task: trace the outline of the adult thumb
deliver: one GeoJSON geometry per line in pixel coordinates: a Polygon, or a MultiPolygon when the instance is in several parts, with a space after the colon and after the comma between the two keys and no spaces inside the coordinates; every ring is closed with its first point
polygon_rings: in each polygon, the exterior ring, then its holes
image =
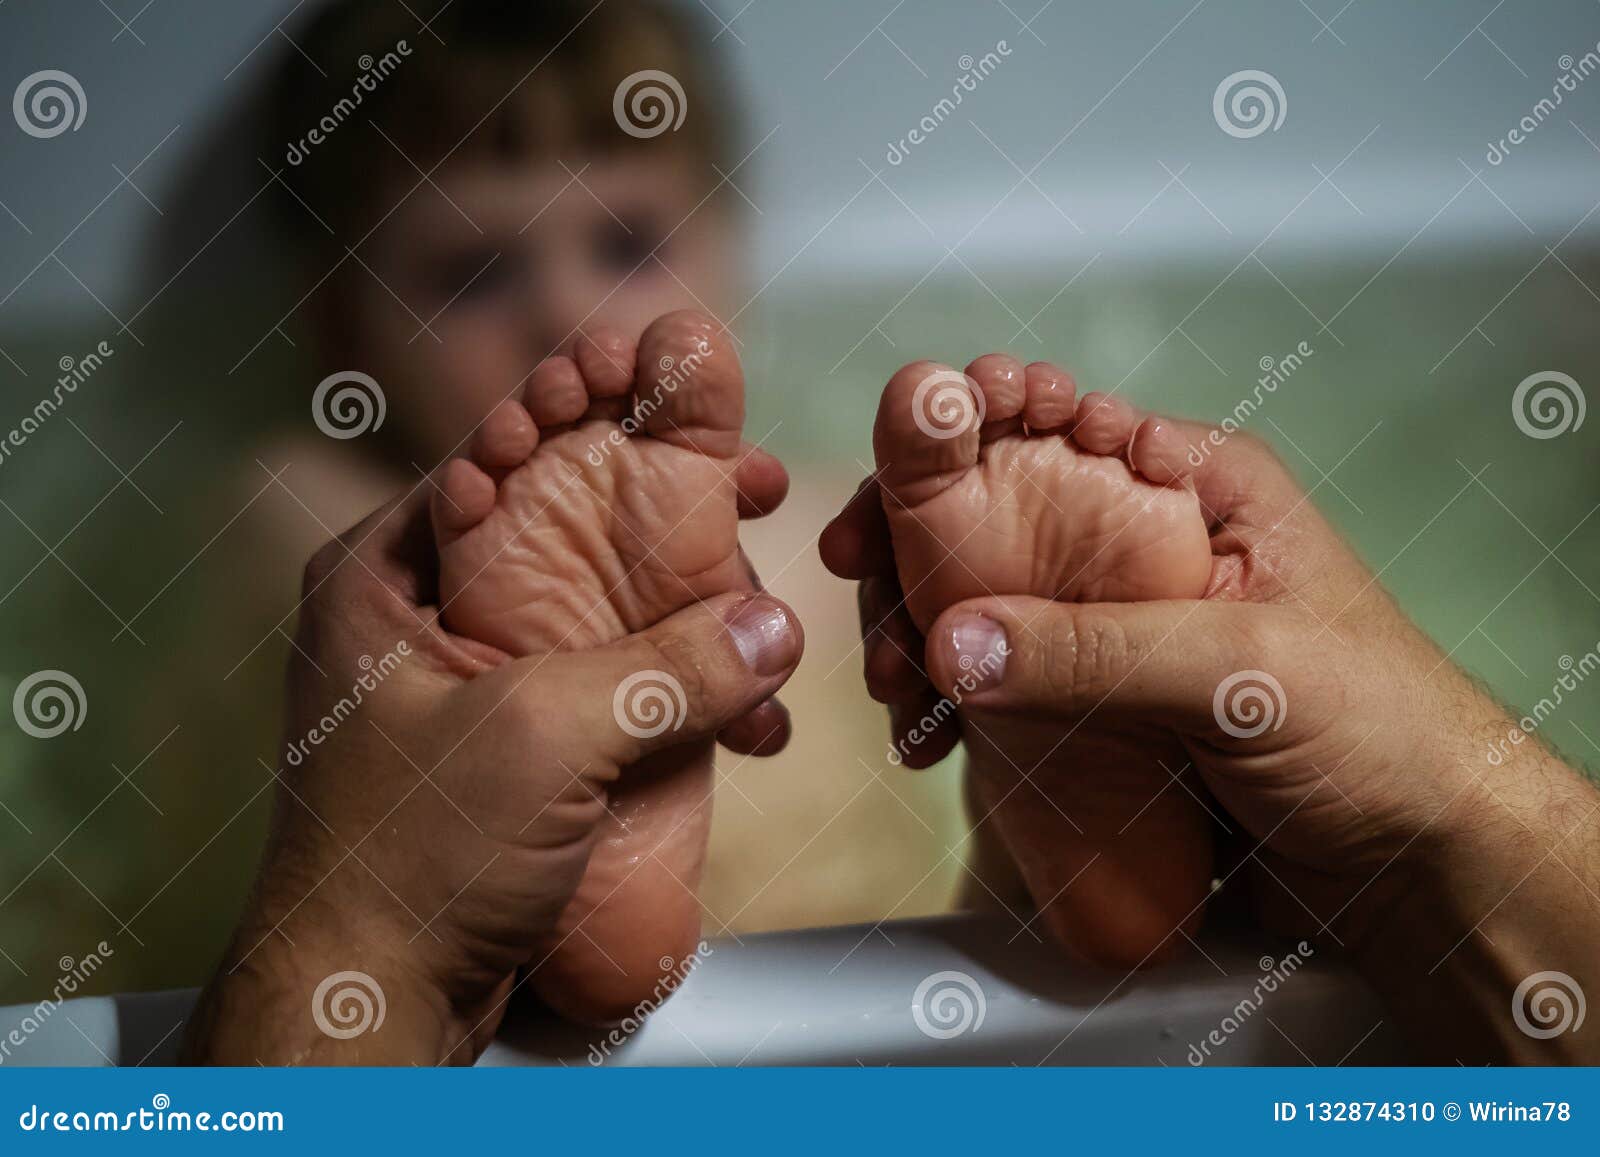
{"type": "Polygon", "coordinates": [[[1040,713],[1080,719],[1091,715],[1156,724],[1197,734],[1249,732],[1262,717],[1270,727],[1281,724],[1286,705],[1278,674],[1294,659],[1290,640],[1297,624],[1285,609],[1267,605],[1207,601],[1077,604],[1025,597],[966,600],[943,613],[927,635],[927,670],[937,689],[957,703],[973,709],[1040,713]]]}
{"type": "Polygon", "coordinates": [[[804,649],[803,631],[791,608],[764,592],[723,595],[686,608],[646,630],[602,648],[561,656],[541,674],[585,694],[559,696],[556,700],[579,704],[566,723],[596,748],[595,752],[626,766],[655,751],[712,736],[774,694],[792,674],[804,649]]]}

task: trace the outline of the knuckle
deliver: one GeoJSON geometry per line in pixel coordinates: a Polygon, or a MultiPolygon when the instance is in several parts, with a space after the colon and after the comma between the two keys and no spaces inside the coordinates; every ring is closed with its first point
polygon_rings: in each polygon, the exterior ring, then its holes
{"type": "Polygon", "coordinates": [[[1297,713],[1302,713],[1313,701],[1323,708],[1341,709],[1349,687],[1360,686],[1364,681],[1316,678],[1317,671],[1327,669],[1324,661],[1310,666],[1305,659],[1313,650],[1306,621],[1286,608],[1259,605],[1248,607],[1249,613],[1228,616],[1218,628],[1216,644],[1230,660],[1219,665],[1218,678],[1249,671],[1261,671],[1271,676],[1287,699],[1296,705],[1297,713]]]}
{"type": "Polygon", "coordinates": [[[342,623],[359,628],[356,633],[381,626],[383,630],[401,630],[407,621],[397,602],[397,592],[385,584],[357,559],[343,539],[334,539],[323,545],[311,557],[303,569],[301,599],[301,622],[317,622],[325,626],[342,623]]]}
{"type": "Polygon", "coordinates": [[[1288,473],[1275,447],[1263,437],[1254,432],[1246,431],[1234,436],[1238,439],[1241,455],[1248,457],[1258,468],[1286,477],[1288,473]]]}
{"type": "Polygon", "coordinates": [[[304,567],[302,581],[302,600],[310,600],[338,573],[346,552],[338,540],[330,540],[314,552],[304,567]]]}
{"type": "Polygon", "coordinates": [[[1269,670],[1284,665],[1298,648],[1298,624],[1291,624],[1283,615],[1274,613],[1275,608],[1261,606],[1254,613],[1231,616],[1231,652],[1258,667],[1269,670]]]}
{"type": "Polygon", "coordinates": [[[651,641],[651,653],[654,665],[674,680],[682,690],[690,718],[699,718],[710,704],[713,688],[713,677],[708,668],[707,657],[687,638],[674,634],[668,634],[651,641]]]}
{"type": "Polygon", "coordinates": [[[1070,705],[1088,708],[1111,686],[1116,672],[1126,665],[1129,648],[1128,635],[1115,620],[1108,617],[1079,612],[1057,616],[1045,638],[1045,673],[1048,687],[1054,697],[1070,705]]]}

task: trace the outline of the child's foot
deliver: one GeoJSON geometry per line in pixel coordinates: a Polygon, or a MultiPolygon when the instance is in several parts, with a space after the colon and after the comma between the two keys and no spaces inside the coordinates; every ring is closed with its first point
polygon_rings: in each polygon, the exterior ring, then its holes
{"type": "MultiPolygon", "coordinates": [[[[1092,393],[1078,400],[1072,378],[1054,366],[990,354],[972,363],[965,375],[933,363],[910,364],[892,378],[882,398],[874,435],[877,475],[908,611],[923,632],[952,604],[983,595],[1030,595],[1070,601],[1133,601],[1203,596],[1214,565],[1205,521],[1194,493],[1184,487],[1186,442],[1158,419],[1143,419],[1121,399],[1092,393]]],[[[1061,724],[961,712],[977,800],[1019,864],[1043,921],[1063,944],[1098,963],[1126,968],[1165,957],[1197,923],[1212,875],[1209,817],[1178,778],[1186,767],[1182,746],[1084,720],[1063,734],[1061,724]]]]}
{"type": "MultiPolygon", "coordinates": [[[[477,432],[470,459],[449,463],[433,504],[443,615],[449,629],[517,656],[602,645],[637,631],[698,600],[751,586],[739,549],[736,470],[745,403],[741,367],[727,337],[698,313],[675,313],[656,320],[636,344],[609,333],[580,338],[572,357],[553,357],[535,370],[522,400],[502,403],[477,432]]],[[[661,992],[662,978],[693,952],[699,938],[700,912],[696,892],[706,848],[712,788],[712,745],[696,743],[628,769],[608,793],[608,811],[583,879],[532,982],[547,1002],[579,1020],[614,1020],[661,992]]],[[[641,685],[634,726],[670,725],[672,691],[653,706],[641,685]]]]}

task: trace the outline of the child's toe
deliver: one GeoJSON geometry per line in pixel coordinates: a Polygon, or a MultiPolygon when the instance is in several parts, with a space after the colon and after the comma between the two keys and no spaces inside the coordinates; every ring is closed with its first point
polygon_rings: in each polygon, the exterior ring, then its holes
{"type": "Polygon", "coordinates": [[[576,362],[571,357],[555,356],[546,359],[535,368],[525,391],[524,405],[536,424],[543,430],[575,422],[583,416],[589,405],[588,391],[582,374],[576,362]]]}
{"type": "Polygon", "coordinates": [[[1030,431],[1039,432],[1065,429],[1072,424],[1076,411],[1076,384],[1071,375],[1059,367],[1047,362],[1034,362],[1025,367],[1025,394],[1024,419],[1030,431]]]}
{"type": "Polygon", "coordinates": [[[1093,392],[1084,396],[1078,404],[1073,438],[1079,447],[1091,453],[1105,455],[1120,454],[1127,446],[1137,422],[1137,415],[1132,406],[1124,400],[1105,393],[1093,392]]]}
{"type": "Polygon", "coordinates": [[[1191,471],[1188,442],[1171,423],[1157,416],[1151,416],[1140,422],[1133,435],[1130,445],[1129,460],[1134,469],[1151,481],[1161,485],[1173,484],[1185,478],[1191,471]]]}
{"type": "Polygon", "coordinates": [[[1021,417],[1026,401],[1026,373],[1023,365],[1017,358],[997,353],[980,356],[967,367],[966,373],[977,385],[984,399],[982,439],[988,441],[1015,433],[1021,428],[1021,417]]]}
{"type": "Polygon", "coordinates": [[[639,342],[633,415],[644,431],[657,438],[716,457],[729,458],[739,453],[745,411],[744,378],[731,336],[712,319],[696,311],[681,311],[662,316],[650,325],[639,342]]]}
{"type": "Polygon", "coordinates": [[[629,393],[634,377],[636,352],[635,344],[617,331],[608,327],[598,327],[576,337],[573,347],[573,357],[583,375],[591,397],[618,397],[629,393]]]}
{"type": "Polygon", "coordinates": [[[976,465],[985,403],[978,386],[967,375],[938,363],[923,361],[904,366],[891,379],[882,396],[873,435],[880,486],[894,502],[913,507],[940,492],[953,482],[957,473],[976,465]]]}
{"type": "Polygon", "coordinates": [[[500,403],[484,420],[474,434],[471,447],[471,459],[482,469],[489,472],[509,470],[521,464],[533,452],[538,440],[539,430],[526,408],[517,400],[507,400],[500,403]]]}
{"type": "Polygon", "coordinates": [[[586,385],[590,403],[585,415],[589,419],[620,421],[628,412],[627,398],[633,386],[636,367],[637,348],[635,343],[610,327],[595,327],[577,338],[573,345],[572,354],[586,385]]]}
{"type": "Polygon", "coordinates": [[[496,486],[492,478],[474,463],[462,458],[449,460],[436,474],[434,491],[431,501],[431,511],[436,538],[441,546],[447,545],[483,521],[493,509],[496,495],[496,486]]]}

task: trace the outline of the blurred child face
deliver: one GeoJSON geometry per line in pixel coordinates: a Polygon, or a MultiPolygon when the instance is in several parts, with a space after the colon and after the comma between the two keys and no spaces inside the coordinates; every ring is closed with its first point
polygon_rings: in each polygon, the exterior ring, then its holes
{"type": "Polygon", "coordinates": [[[566,347],[579,330],[605,325],[636,338],[653,318],[677,308],[701,308],[725,317],[731,292],[725,225],[689,163],[658,156],[625,156],[602,159],[512,164],[474,159],[448,163],[409,196],[356,253],[372,270],[351,269],[355,300],[348,303],[349,328],[325,354],[335,368],[361,369],[377,378],[388,400],[388,415],[426,468],[452,453],[496,403],[516,395],[539,360],[566,347]]]}

